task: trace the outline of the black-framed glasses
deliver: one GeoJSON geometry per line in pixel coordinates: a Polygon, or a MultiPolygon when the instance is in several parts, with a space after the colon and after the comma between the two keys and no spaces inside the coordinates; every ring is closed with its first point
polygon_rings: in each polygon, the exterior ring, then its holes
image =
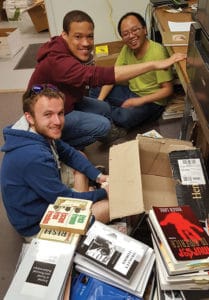
{"type": "Polygon", "coordinates": [[[55,86],[51,84],[36,84],[38,85],[33,85],[30,90],[30,96],[34,94],[34,95],[38,95],[40,93],[44,90],[46,89],[51,90],[57,92],[59,92],[59,89],[55,86]]]}
{"type": "Polygon", "coordinates": [[[134,27],[129,30],[122,32],[121,33],[122,38],[125,40],[131,39],[130,38],[131,33],[132,35],[136,35],[140,32],[143,27],[134,27]]]}

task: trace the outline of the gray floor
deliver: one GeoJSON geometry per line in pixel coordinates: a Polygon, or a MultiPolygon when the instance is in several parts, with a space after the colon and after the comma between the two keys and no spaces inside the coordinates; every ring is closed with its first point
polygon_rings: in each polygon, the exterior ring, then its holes
{"type": "MultiPolygon", "coordinates": [[[[1,199],[0,200],[0,299],[3,299],[6,292],[12,279],[23,241],[14,230],[8,221],[1,199]]],[[[0,139],[0,145],[3,145],[2,128],[7,125],[14,122],[22,114],[21,105],[21,92],[17,93],[6,93],[4,94],[0,93],[0,110],[1,114],[0,123],[1,132],[0,139]]],[[[136,134],[145,132],[154,128],[164,137],[173,138],[178,138],[179,136],[181,122],[178,118],[177,120],[170,120],[164,121],[160,120],[156,122],[148,124],[138,129],[130,131],[126,138],[117,140],[118,143],[135,138],[136,134]]],[[[101,164],[105,165],[108,171],[108,157],[109,149],[98,142],[86,148],[86,153],[90,160],[95,164],[101,164]]],[[[0,154],[0,163],[2,159],[2,154],[0,154]]]]}

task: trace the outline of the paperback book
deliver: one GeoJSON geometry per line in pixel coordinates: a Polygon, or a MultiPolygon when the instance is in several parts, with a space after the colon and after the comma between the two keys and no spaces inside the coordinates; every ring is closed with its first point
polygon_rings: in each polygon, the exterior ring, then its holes
{"type": "Polygon", "coordinates": [[[79,275],[74,278],[71,290],[70,299],[73,300],[87,300],[108,299],[116,299],[121,300],[119,299],[130,300],[142,300],[142,298],[137,297],[129,293],[104,282],[99,280],[95,278],[82,273],[79,274],[79,275]]]}
{"type": "Polygon", "coordinates": [[[78,271],[94,277],[107,283],[127,291],[139,297],[142,297],[151,273],[155,259],[154,252],[152,248],[141,242],[109,226],[96,221],[95,221],[86,234],[81,240],[78,245],[74,259],[75,266],[78,271]]]}
{"type": "Polygon", "coordinates": [[[148,250],[148,246],[135,240],[132,238],[112,228],[97,221],[95,221],[86,234],[81,240],[77,248],[76,252],[83,256],[90,261],[95,264],[99,265],[107,271],[119,276],[124,280],[129,281],[133,275],[137,268],[141,263],[144,257],[147,250],[148,250]]]}
{"type": "Polygon", "coordinates": [[[175,275],[170,275],[168,272],[165,262],[163,254],[158,247],[158,245],[153,237],[153,244],[155,252],[156,258],[156,266],[159,279],[161,287],[164,290],[177,290],[182,289],[186,290],[195,289],[199,290],[208,289],[209,287],[209,272],[207,271],[198,271],[190,273],[186,273],[175,275]]]}
{"type": "Polygon", "coordinates": [[[164,248],[164,256],[168,256],[167,260],[172,264],[173,269],[173,273],[184,272],[193,272],[199,269],[209,269],[209,237],[196,217],[190,206],[178,206],[176,207],[154,207],[149,213],[149,221],[151,225],[151,229],[162,252],[164,248]]]}
{"type": "Polygon", "coordinates": [[[92,264],[91,261],[87,260],[82,256],[77,253],[74,258],[75,268],[78,271],[98,279],[106,283],[119,288],[130,293],[139,297],[143,297],[146,288],[152,271],[155,260],[155,255],[153,249],[150,247],[146,253],[145,257],[140,266],[139,270],[137,271],[129,282],[122,280],[118,277],[113,274],[106,271],[99,266],[92,264]]]}
{"type": "Polygon", "coordinates": [[[76,199],[58,198],[55,204],[50,204],[47,209],[40,223],[41,229],[51,229],[65,231],[73,233],[81,234],[85,234],[89,224],[92,213],[90,208],[92,204],[92,201],[84,200],[80,199],[76,199]]]}
{"type": "Polygon", "coordinates": [[[65,287],[65,284],[72,266],[75,250],[75,246],[69,244],[43,240],[36,238],[33,239],[28,248],[21,261],[13,279],[5,296],[4,300],[26,300],[31,299],[38,300],[54,300],[61,299],[63,295],[65,287]]]}

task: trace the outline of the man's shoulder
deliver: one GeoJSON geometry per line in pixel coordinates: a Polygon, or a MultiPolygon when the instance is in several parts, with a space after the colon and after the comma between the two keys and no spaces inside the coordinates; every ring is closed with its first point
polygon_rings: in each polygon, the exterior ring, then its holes
{"type": "Polygon", "coordinates": [[[168,53],[166,49],[163,45],[158,42],[151,40],[150,39],[149,46],[149,54],[152,55],[152,59],[150,60],[158,59],[156,60],[160,59],[163,59],[167,57],[168,57],[168,53]]]}

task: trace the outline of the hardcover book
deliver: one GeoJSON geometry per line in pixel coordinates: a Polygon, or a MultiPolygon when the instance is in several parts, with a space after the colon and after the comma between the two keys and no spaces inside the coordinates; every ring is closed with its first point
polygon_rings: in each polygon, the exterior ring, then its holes
{"type": "Polygon", "coordinates": [[[61,299],[64,292],[65,284],[72,266],[75,250],[75,246],[69,244],[43,240],[37,238],[32,240],[21,262],[5,296],[4,300],[21,300],[36,299],[43,300],[54,300],[61,299]]]}
{"type": "Polygon", "coordinates": [[[79,254],[92,263],[95,264],[106,271],[113,274],[126,281],[130,281],[136,271],[142,262],[149,247],[141,242],[138,241],[117,230],[99,222],[95,221],[86,234],[81,240],[78,245],[76,253],[79,254]]]}
{"type": "Polygon", "coordinates": [[[158,240],[159,248],[164,248],[165,252],[163,254],[167,254],[173,265],[174,270],[179,269],[183,270],[186,272],[191,272],[197,269],[209,269],[209,237],[193,212],[190,206],[178,206],[176,207],[154,207],[149,213],[149,220],[151,223],[151,230],[158,240]]]}
{"type": "Polygon", "coordinates": [[[47,209],[40,223],[40,227],[43,228],[58,230],[81,234],[85,234],[86,231],[89,224],[90,219],[91,215],[91,208],[87,205],[93,205],[91,201],[79,199],[71,199],[67,200],[62,198],[56,201],[55,204],[50,204],[47,209]]]}
{"type": "Polygon", "coordinates": [[[169,157],[174,179],[176,180],[176,193],[179,206],[186,205],[190,205],[195,213],[195,214],[199,220],[204,222],[208,218],[209,210],[209,200],[208,202],[209,194],[209,190],[208,177],[206,169],[202,155],[200,149],[195,149],[191,150],[187,150],[173,151],[169,153],[169,157]]]}

